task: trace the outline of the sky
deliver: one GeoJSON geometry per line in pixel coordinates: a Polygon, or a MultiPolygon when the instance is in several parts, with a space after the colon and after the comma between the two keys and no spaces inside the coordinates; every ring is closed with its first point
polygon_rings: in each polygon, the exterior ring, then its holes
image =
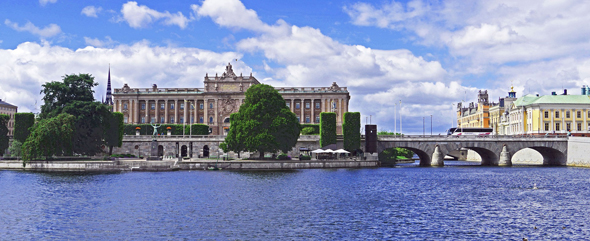
{"type": "Polygon", "coordinates": [[[109,64],[113,88],[120,88],[126,83],[133,88],[147,88],[154,84],[167,88],[179,87],[202,88],[205,74],[222,73],[230,61],[236,73],[251,74],[261,82],[275,86],[312,87],[328,87],[333,82],[348,87],[351,96],[349,111],[361,112],[363,125],[369,120],[381,130],[399,132],[401,115],[404,134],[430,134],[431,118],[434,134],[442,133],[456,122],[456,103],[477,101],[478,90],[488,90],[490,102],[498,102],[513,86],[518,95],[560,93],[566,88],[570,94],[580,94],[581,85],[590,85],[590,5],[588,1],[532,0],[509,1],[489,0],[481,1],[447,0],[376,1],[360,0],[329,1],[301,0],[263,1],[259,0],[133,1],[101,0],[88,1],[42,0],[2,0],[0,4],[0,99],[19,106],[19,112],[39,112],[42,97],[39,93],[44,83],[61,80],[65,74],[91,73],[100,85],[95,88],[95,96],[99,101],[105,95],[109,64]]]}

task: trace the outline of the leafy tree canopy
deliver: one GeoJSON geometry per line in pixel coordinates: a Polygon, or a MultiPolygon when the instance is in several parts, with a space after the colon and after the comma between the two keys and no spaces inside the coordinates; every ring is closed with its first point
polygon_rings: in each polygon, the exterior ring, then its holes
{"type": "Polygon", "coordinates": [[[54,155],[72,155],[73,137],[76,119],[73,115],[64,113],[55,117],[41,120],[35,124],[30,135],[22,146],[23,157],[23,161],[26,161],[38,159],[42,157],[50,157],[54,155]]]}
{"type": "Polygon", "coordinates": [[[276,152],[280,150],[285,153],[292,149],[295,145],[299,136],[301,128],[296,116],[286,105],[285,101],[279,93],[272,86],[263,84],[258,84],[251,87],[246,91],[244,104],[240,106],[239,112],[232,114],[230,118],[231,127],[224,143],[221,147],[225,147],[224,151],[258,151],[262,160],[265,152],[276,152]]]}
{"type": "Polygon", "coordinates": [[[57,81],[49,82],[42,85],[43,89],[40,93],[44,95],[43,100],[44,103],[41,107],[41,112],[40,116],[42,119],[54,117],[62,113],[62,109],[68,104],[77,101],[90,102],[94,101],[94,92],[92,88],[98,85],[98,83],[94,82],[94,77],[89,74],[81,74],[77,75],[65,75],[63,78],[63,82],[57,81]]]}

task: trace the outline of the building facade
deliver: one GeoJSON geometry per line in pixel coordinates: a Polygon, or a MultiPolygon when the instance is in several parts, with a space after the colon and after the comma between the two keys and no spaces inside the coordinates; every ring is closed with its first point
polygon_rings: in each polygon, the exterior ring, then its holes
{"type": "Polygon", "coordinates": [[[4,114],[9,115],[10,119],[7,125],[8,131],[8,136],[13,136],[14,132],[14,123],[15,115],[17,112],[18,107],[9,103],[5,102],[0,99],[0,114],[4,114]]]}
{"type": "MultiPolygon", "coordinates": [[[[253,85],[261,83],[251,74],[247,76],[237,75],[233,72],[232,65],[228,64],[223,75],[214,77],[205,75],[203,88],[160,88],[154,83],[151,88],[132,88],[126,84],[120,89],[115,88],[112,94],[113,110],[124,114],[124,122],[128,124],[155,123],[169,124],[198,123],[209,124],[211,135],[224,135],[229,131],[230,123],[230,114],[237,112],[241,104],[244,103],[246,90],[253,85]]],[[[347,87],[339,87],[334,81],[330,87],[280,87],[276,88],[286,101],[286,105],[295,113],[301,124],[319,124],[319,117],[321,112],[335,112],[337,116],[337,133],[342,133],[343,114],[348,111],[350,97],[347,87]]]]}
{"type": "Polygon", "coordinates": [[[468,107],[463,107],[461,102],[457,104],[457,128],[492,128],[494,134],[498,134],[502,133],[502,129],[501,125],[506,106],[516,100],[516,91],[515,93],[512,87],[510,92],[508,92],[508,96],[503,98],[499,98],[497,103],[495,102],[489,102],[489,98],[487,90],[480,90],[478,94],[478,102],[476,103],[471,102],[468,107]]]}

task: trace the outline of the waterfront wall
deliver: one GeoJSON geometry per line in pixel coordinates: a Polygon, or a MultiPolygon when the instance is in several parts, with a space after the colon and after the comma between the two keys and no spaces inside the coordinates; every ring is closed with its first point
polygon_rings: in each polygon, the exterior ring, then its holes
{"type": "Polygon", "coordinates": [[[568,142],[568,146],[567,165],[569,166],[590,167],[590,138],[584,137],[570,137],[568,142]]]}

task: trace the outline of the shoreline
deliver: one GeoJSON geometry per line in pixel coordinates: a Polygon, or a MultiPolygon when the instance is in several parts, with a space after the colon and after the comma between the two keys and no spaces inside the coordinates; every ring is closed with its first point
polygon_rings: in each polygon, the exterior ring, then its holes
{"type": "Polygon", "coordinates": [[[28,162],[24,168],[22,161],[0,161],[0,170],[16,170],[38,172],[127,172],[136,171],[153,172],[170,171],[193,170],[206,170],[212,167],[216,167],[222,170],[285,170],[308,169],[360,168],[372,168],[381,166],[379,161],[361,161],[331,160],[279,161],[254,160],[250,161],[196,161],[190,160],[178,161],[174,160],[152,161],[148,161],[141,159],[129,159],[127,160],[103,161],[34,161],[28,162]]]}

